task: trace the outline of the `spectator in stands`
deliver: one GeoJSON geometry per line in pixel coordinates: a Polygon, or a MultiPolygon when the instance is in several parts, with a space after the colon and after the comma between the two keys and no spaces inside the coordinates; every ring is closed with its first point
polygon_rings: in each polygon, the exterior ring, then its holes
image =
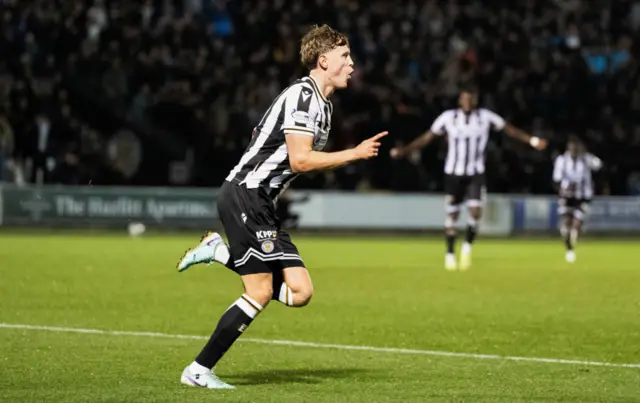
{"type": "MultiPolygon", "coordinates": [[[[5,1],[0,32],[0,61],[6,61],[5,72],[0,67],[0,93],[15,134],[16,154],[37,158],[22,144],[39,111],[59,109],[56,93],[69,89],[65,103],[73,104],[72,118],[106,137],[123,127],[135,125],[136,129],[160,128],[175,141],[195,149],[198,172],[227,171],[249,141],[251,129],[268,102],[301,71],[296,61],[298,33],[312,23],[326,22],[349,34],[357,69],[350,90],[332,98],[341,114],[339,125],[331,129],[335,147],[358,142],[365,133],[388,127],[396,142],[411,138],[443,109],[453,106],[460,86],[472,81],[478,84],[486,106],[504,111],[505,118],[550,140],[552,144],[563,145],[569,132],[579,133],[591,149],[598,149],[607,169],[599,179],[598,187],[616,194],[627,193],[630,174],[640,171],[640,147],[633,134],[640,125],[640,75],[637,61],[640,39],[640,8],[635,2],[611,0],[577,1],[543,1],[516,3],[471,1],[463,2],[428,1],[395,3],[384,0],[283,0],[243,2],[224,0],[92,0],[85,2],[59,0],[53,3],[5,1]],[[82,97],[77,90],[92,83],[103,89],[82,97]]],[[[362,167],[350,167],[332,176],[307,177],[296,186],[327,186],[352,189],[368,183],[375,188],[436,191],[442,188],[443,149],[434,148],[401,165],[381,158],[362,167]]],[[[489,191],[550,192],[548,180],[552,153],[540,156],[495,135],[488,156],[501,170],[489,173],[489,191]]],[[[65,150],[71,140],[53,136],[58,150],[65,150]]],[[[212,174],[195,176],[197,185],[208,185],[212,174]]]]}
{"type": "Polygon", "coordinates": [[[4,113],[0,113],[0,182],[6,181],[9,175],[8,171],[13,161],[12,160],[15,142],[13,130],[9,121],[4,113]]]}

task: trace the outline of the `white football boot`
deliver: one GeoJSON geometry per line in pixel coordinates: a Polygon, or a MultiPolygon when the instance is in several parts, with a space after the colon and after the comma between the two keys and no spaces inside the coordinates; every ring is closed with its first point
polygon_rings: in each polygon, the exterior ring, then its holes
{"type": "Polygon", "coordinates": [[[445,256],[445,269],[450,271],[454,271],[457,270],[457,264],[455,254],[451,254],[447,253],[445,256]]]}
{"type": "Polygon", "coordinates": [[[213,232],[207,232],[201,239],[199,245],[186,251],[177,264],[178,271],[181,272],[196,264],[205,263],[209,264],[215,261],[224,264],[226,264],[230,256],[228,248],[220,234],[213,232]]]}
{"type": "Polygon", "coordinates": [[[196,373],[191,370],[189,365],[184,370],[181,376],[180,383],[193,387],[200,387],[212,389],[235,389],[235,387],[226,383],[222,381],[215,375],[213,371],[208,371],[201,373],[196,373]]]}
{"type": "Polygon", "coordinates": [[[462,270],[466,270],[470,268],[471,266],[472,261],[471,256],[472,258],[471,251],[471,245],[465,242],[462,246],[460,256],[460,262],[459,269],[462,270]]]}

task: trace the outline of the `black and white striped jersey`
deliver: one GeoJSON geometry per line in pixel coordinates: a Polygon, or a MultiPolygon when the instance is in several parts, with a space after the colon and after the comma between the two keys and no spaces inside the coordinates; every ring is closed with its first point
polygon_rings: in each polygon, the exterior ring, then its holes
{"type": "Polygon", "coordinates": [[[602,161],[597,157],[589,153],[585,153],[573,159],[569,152],[566,152],[556,157],[554,166],[553,177],[553,181],[559,184],[561,196],[579,199],[591,199],[594,192],[592,178],[592,171],[598,171],[602,166],[602,161]]]}
{"type": "Polygon", "coordinates": [[[467,113],[460,109],[454,109],[443,112],[434,122],[431,127],[431,131],[437,135],[448,135],[448,150],[444,169],[446,174],[460,176],[470,176],[485,173],[485,151],[491,130],[501,130],[507,125],[503,118],[491,111],[480,108],[467,113]]]}
{"type": "Polygon", "coordinates": [[[253,131],[251,141],[240,160],[227,177],[227,181],[237,184],[242,184],[249,188],[264,188],[270,196],[275,199],[289,184],[297,175],[291,170],[285,137],[285,132],[295,134],[305,135],[313,137],[313,151],[321,151],[326,144],[331,126],[331,118],[333,107],[320,91],[313,77],[307,76],[295,82],[287,88],[275,99],[253,131]]]}

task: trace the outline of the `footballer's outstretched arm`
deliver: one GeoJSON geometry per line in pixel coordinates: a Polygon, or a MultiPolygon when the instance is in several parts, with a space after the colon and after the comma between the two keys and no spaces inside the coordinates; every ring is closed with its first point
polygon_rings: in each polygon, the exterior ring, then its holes
{"type": "Polygon", "coordinates": [[[367,159],[377,156],[380,145],[380,139],[388,134],[388,132],[382,132],[364,141],[354,148],[336,152],[328,152],[312,151],[313,137],[306,135],[294,133],[289,133],[285,130],[287,148],[289,157],[290,166],[295,173],[302,173],[337,168],[358,160],[367,159]]]}
{"type": "Polygon", "coordinates": [[[403,157],[427,145],[437,136],[443,136],[446,132],[445,127],[447,122],[451,117],[453,112],[450,110],[444,112],[438,116],[432,124],[429,130],[427,131],[407,145],[403,147],[398,147],[391,150],[391,158],[398,158],[403,157]]]}
{"type": "Polygon", "coordinates": [[[524,143],[528,143],[534,148],[538,150],[544,150],[547,145],[547,140],[534,136],[530,135],[522,130],[516,127],[509,123],[506,123],[504,127],[505,133],[511,137],[516,139],[524,143]]]}
{"type": "Polygon", "coordinates": [[[429,130],[420,136],[416,138],[410,143],[406,146],[393,148],[391,151],[391,157],[396,158],[400,158],[405,156],[428,145],[435,137],[435,135],[432,130],[429,130]]]}

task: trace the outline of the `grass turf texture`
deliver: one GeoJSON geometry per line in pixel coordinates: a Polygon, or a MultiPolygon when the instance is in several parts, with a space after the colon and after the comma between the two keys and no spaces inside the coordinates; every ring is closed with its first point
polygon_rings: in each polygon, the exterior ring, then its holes
{"type": "MultiPolygon", "coordinates": [[[[480,240],[474,250],[474,267],[468,272],[446,272],[442,267],[444,246],[440,239],[426,238],[295,238],[315,281],[316,295],[308,307],[294,310],[273,302],[242,337],[312,342],[640,364],[640,268],[636,242],[584,241],[579,246],[577,264],[565,264],[561,241],[480,240]]],[[[640,402],[640,369],[402,354],[390,352],[332,350],[306,347],[237,343],[219,365],[218,376],[238,387],[235,391],[209,391],[179,385],[179,375],[205,342],[198,340],[70,333],[0,328],[0,401],[9,402],[309,402],[640,402]]],[[[0,233],[0,322],[6,323],[209,336],[222,312],[242,293],[239,278],[222,266],[196,267],[178,275],[174,265],[182,251],[197,242],[200,236],[153,236],[139,239],[110,235],[48,235],[0,233]]]]}

